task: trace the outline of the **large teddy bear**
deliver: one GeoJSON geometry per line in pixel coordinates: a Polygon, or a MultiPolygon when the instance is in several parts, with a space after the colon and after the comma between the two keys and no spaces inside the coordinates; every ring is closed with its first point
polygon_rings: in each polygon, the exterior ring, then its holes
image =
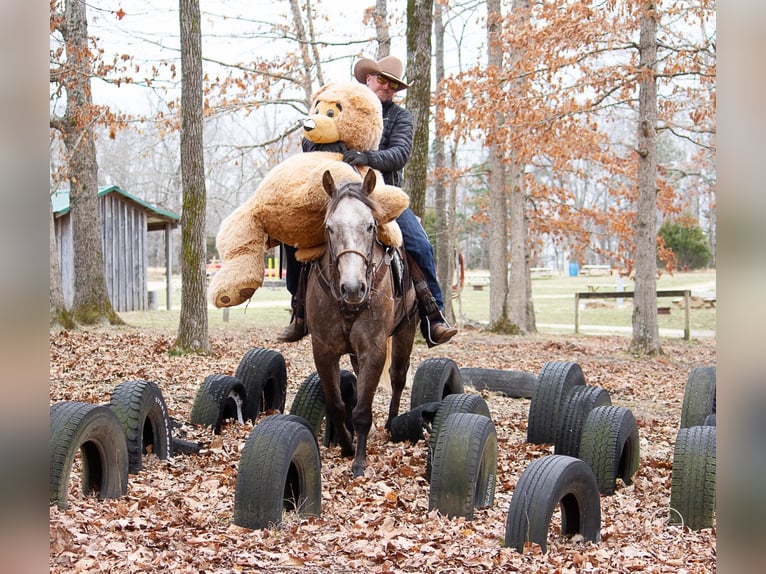
{"type": "MultiPolygon", "coordinates": [[[[226,307],[238,305],[248,300],[262,284],[264,273],[264,250],[278,241],[298,248],[296,256],[301,262],[315,259],[323,253],[325,241],[323,219],[328,197],[322,186],[322,174],[329,169],[338,187],[348,181],[361,182],[369,167],[363,166],[358,169],[343,162],[341,152],[316,151],[290,156],[269,172],[249,199],[223,220],[216,238],[216,245],[222,265],[209,284],[209,296],[215,307],[226,307]]],[[[348,82],[324,85],[312,97],[311,115],[304,121],[303,135],[315,143],[326,144],[342,142],[347,149],[364,151],[377,148],[383,130],[380,100],[365,85],[348,82]]],[[[383,184],[381,173],[376,173],[378,182],[372,195],[380,207],[378,224],[381,240],[392,245],[401,245],[401,233],[395,221],[409,204],[408,196],[399,188],[383,184]]]]}

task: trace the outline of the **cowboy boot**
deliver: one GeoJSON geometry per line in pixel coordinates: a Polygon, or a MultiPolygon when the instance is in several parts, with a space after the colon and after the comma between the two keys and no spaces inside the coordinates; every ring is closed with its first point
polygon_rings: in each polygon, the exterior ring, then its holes
{"type": "Polygon", "coordinates": [[[277,340],[283,342],[296,342],[302,339],[308,332],[305,320],[305,300],[308,272],[307,265],[302,265],[299,277],[298,286],[295,294],[291,299],[292,314],[290,324],[277,336],[277,340]]]}
{"type": "Polygon", "coordinates": [[[421,312],[421,320],[420,324],[421,332],[429,348],[448,342],[453,337],[457,334],[457,329],[449,325],[449,324],[437,306],[436,301],[427,285],[426,281],[419,281],[414,285],[418,302],[421,312]]]}

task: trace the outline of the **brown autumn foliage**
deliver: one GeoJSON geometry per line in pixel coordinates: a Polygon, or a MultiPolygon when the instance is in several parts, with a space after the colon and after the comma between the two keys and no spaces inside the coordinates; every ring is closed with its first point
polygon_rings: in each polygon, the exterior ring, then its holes
{"type": "MultiPolygon", "coordinates": [[[[50,509],[50,573],[79,572],[324,572],[602,572],[706,573],[716,571],[716,529],[694,531],[668,524],[671,464],[685,381],[693,366],[716,364],[716,340],[664,340],[664,355],[653,359],[628,354],[628,337],[541,336],[507,337],[466,329],[448,344],[429,351],[421,341],[414,350],[412,372],[427,358],[450,357],[460,366],[512,369],[537,373],[548,360],[565,360],[580,363],[588,384],[608,388],[613,404],[630,407],[639,424],[641,463],[631,487],[619,482],[616,494],[601,499],[601,542],[560,538],[552,528],[545,556],[534,545],[521,554],[503,547],[507,510],[519,476],[531,461],[553,452],[553,446],[525,444],[529,401],[484,393],[498,434],[499,447],[495,504],[490,508],[475,511],[475,520],[447,519],[428,509],[429,486],[425,478],[426,444],[390,443],[383,428],[388,397],[380,390],[374,404],[375,430],[368,447],[368,465],[365,477],[352,480],[349,459],[341,458],[337,449],[321,447],[322,516],[305,520],[287,513],[281,527],[254,532],[231,524],[239,456],[253,425],[228,424],[220,437],[186,423],[178,433],[205,444],[202,454],[160,460],[150,453],[144,457],[144,470],[129,477],[128,494],[122,499],[99,501],[70,490],[68,510],[50,509]]],[[[209,373],[233,374],[244,352],[257,347],[273,348],[284,354],[288,376],[287,412],[299,385],[314,370],[309,339],[290,345],[276,342],[276,331],[262,330],[250,333],[212,332],[213,356],[168,356],[173,334],[129,328],[50,333],[50,401],[77,400],[104,404],[117,383],[139,378],[158,383],[173,418],[188,421],[196,390],[209,373]]],[[[403,399],[403,412],[409,403],[409,388],[403,399]]]]}

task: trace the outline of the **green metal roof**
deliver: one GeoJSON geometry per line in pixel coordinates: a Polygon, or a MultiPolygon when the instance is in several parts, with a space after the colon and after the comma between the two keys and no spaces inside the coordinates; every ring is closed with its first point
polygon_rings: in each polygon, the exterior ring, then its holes
{"type": "MultiPolygon", "coordinates": [[[[114,192],[135,203],[147,211],[150,227],[154,227],[153,224],[170,222],[175,225],[180,222],[181,216],[150,204],[134,196],[117,186],[99,187],[98,196],[100,197],[108,194],[114,192]]],[[[68,189],[66,190],[58,190],[53,193],[51,197],[54,215],[58,216],[66,214],[70,208],[70,193],[68,189]]]]}

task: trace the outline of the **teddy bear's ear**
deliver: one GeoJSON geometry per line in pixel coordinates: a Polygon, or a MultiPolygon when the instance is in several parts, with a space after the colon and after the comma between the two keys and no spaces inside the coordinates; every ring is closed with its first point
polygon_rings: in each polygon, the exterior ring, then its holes
{"type": "Polygon", "coordinates": [[[375,189],[376,183],[376,177],[375,173],[373,169],[368,169],[363,181],[363,189],[368,196],[375,189]]]}
{"type": "Polygon", "coordinates": [[[323,188],[328,195],[332,197],[336,190],[333,178],[330,170],[326,170],[323,174],[322,179],[323,188]]]}

